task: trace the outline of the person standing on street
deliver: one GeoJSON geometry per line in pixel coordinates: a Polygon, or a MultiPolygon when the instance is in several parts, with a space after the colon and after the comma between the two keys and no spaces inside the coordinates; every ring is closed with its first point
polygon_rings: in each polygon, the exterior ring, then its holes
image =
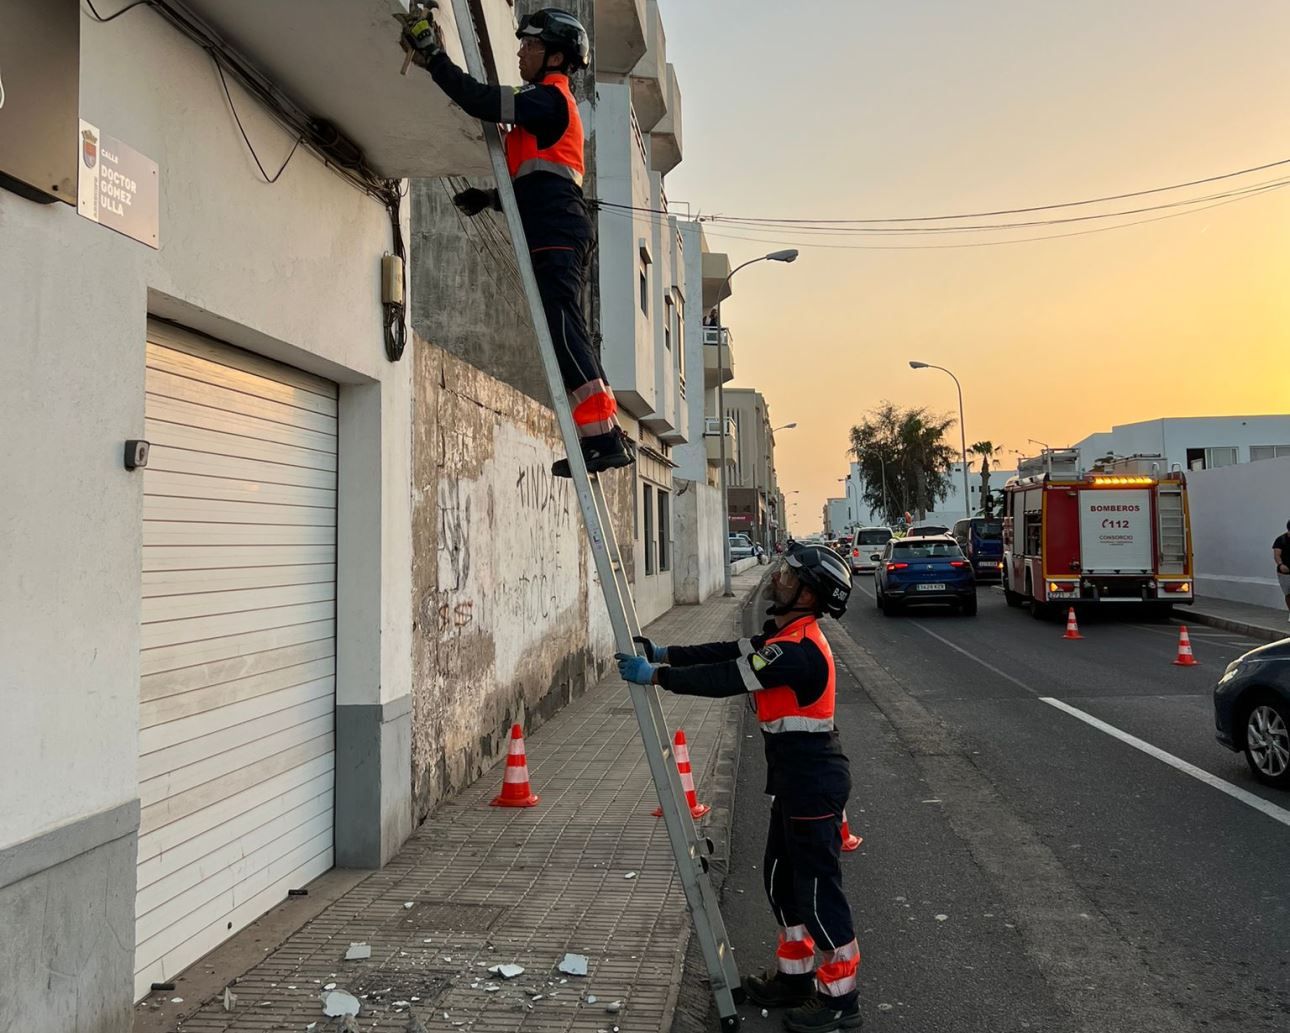
{"type": "MultiPolygon", "coordinates": [[[[570,74],[589,66],[589,37],[575,16],[552,7],[521,17],[517,31],[519,72],[526,85],[516,88],[479,82],[457,66],[441,48],[433,27],[416,34],[406,27],[402,43],[414,62],[427,69],[442,91],[467,114],[482,120],[511,126],[504,139],[506,158],[537,284],[588,470],[593,473],[634,463],[636,447],[616,422],[617,403],[591,341],[582,308],[583,285],[594,235],[582,189],[584,169],[584,131],[577,104],[570,89],[570,74]]],[[[463,214],[473,217],[488,208],[502,210],[496,189],[469,188],[454,195],[454,203],[463,214]]],[[[570,477],[567,459],[553,464],[554,475],[570,477]]]]}
{"type": "Polygon", "coordinates": [[[747,997],[763,1007],[786,1007],[785,1026],[794,1033],[820,1033],[860,1027],[857,972],[860,959],[851,910],[843,890],[840,863],[842,813],[851,788],[849,762],[841,748],[834,722],[836,678],[833,656],[818,622],[825,613],[837,618],[844,614],[851,587],[850,569],[831,549],[790,543],[770,579],[773,602],[762,634],[751,639],[689,646],[660,646],[638,637],[644,656],[616,654],[621,675],[628,681],[681,694],[716,698],[748,694],[763,733],[768,771],[766,791],[773,798],[763,866],[764,887],[779,928],[775,970],[743,980],[747,997]]]}
{"type": "Polygon", "coordinates": [[[1280,588],[1285,600],[1288,610],[1290,610],[1290,521],[1286,523],[1286,533],[1281,534],[1273,543],[1273,554],[1280,588]]]}

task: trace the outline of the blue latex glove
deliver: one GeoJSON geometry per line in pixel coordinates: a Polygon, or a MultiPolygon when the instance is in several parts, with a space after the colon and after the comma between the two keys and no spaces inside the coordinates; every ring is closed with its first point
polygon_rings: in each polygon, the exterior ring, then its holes
{"type": "Polygon", "coordinates": [[[642,647],[644,658],[652,663],[667,663],[667,647],[654,644],[649,638],[641,636],[635,636],[632,641],[642,647]]]}
{"type": "Polygon", "coordinates": [[[652,685],[656,667],[643,657],[621,653],[615,654],[620,676],[626,681],[641,685],[652,685]]]}

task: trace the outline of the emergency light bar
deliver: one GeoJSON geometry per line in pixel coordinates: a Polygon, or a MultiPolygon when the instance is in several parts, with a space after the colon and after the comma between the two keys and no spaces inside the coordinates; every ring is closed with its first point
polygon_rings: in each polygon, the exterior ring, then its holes
{"type": "Polygon", "coordinates": [[[1110,485],[1119,485],[1123,486],[1134,485],[1150,485],[1156,483],[1155,479],[1149,476],[1112,476],[1093,476],[1092,481],[1095,486],[1110,485]]]}

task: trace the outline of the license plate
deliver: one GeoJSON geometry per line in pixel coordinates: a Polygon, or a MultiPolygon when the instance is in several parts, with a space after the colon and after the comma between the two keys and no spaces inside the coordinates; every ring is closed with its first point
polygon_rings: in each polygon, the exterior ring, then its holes
{"type": "Polygon", "coordinates": [[[920,584],[916,586],[916,591],[945,591],[946,587],[945,583],[928,583],[926,584],[920,584]]]}

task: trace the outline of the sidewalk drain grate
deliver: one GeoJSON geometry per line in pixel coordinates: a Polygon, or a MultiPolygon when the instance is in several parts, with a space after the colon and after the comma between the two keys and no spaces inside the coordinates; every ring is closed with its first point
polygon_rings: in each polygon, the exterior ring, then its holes
{"type": "Polygon", "coordinates": [[[413,908],[399,911],[389,924],[401,929],[467,933],[488,930],[509,908],[492,905],[468,904],[442,900],[415,899],[413,908]]]}

